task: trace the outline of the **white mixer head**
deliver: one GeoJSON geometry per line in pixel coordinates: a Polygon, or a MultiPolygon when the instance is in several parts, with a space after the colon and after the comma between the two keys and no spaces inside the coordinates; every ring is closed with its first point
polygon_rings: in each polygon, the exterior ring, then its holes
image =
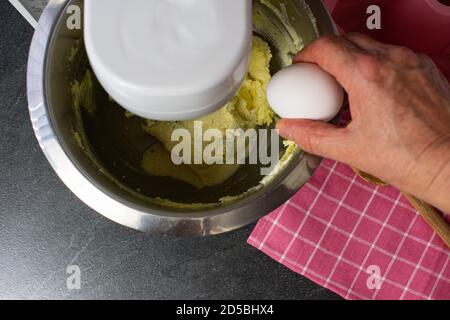
{"type": "Polygon", "coordinates": [[[228,102],[235,94],[244,80],[247,71],[252,35],[252,0],[85,0],[84,8],[85,12],[84,32],[86,49],[94,72],[102,85],[112,98],[129,111],[137,115],[148,119],[172,121],[198,118],[214,111],[228,102]]]}

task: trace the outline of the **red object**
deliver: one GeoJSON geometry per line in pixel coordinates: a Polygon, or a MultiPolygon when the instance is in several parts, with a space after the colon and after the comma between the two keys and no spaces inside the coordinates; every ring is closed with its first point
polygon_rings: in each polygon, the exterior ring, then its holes
{"type": "Polygon", "coordinates": [[[450,0],[324,0],[339,28],[345,32],[359,32],[364,33],[382,42],[397,45],[405,46],[417,52],[424,53],[432,57],[450,81],[450,0]],[[367,20],[369,16],[366,9],[371,5],[378,5],[381,10],[381,30],[368,30],[367,25],[367,20]]]}
{"type": "Polygon", "coordinates": [[[247,242],[287,267],[348,299],[450,299],[450,251],[440,239],[397,190],[390,187],[376,187],[357,177],[349,167],[326,159],[307,185],[282,207],[260,221],[247,242]],[[379,277],[370,273],[379,271],[379,277]]]}

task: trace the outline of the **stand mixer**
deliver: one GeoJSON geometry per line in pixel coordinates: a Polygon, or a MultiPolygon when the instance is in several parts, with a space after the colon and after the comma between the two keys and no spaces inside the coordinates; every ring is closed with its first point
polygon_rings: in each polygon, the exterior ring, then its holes
{"type": "MultiPolygon", "coordinates": [[[[168,1],[150,0],[86,0],[84,33],[86,50],[93,69],[100,83],[112,98],[131,113],[147,119],[170,121],[194,119],[216,111],[234,97],[246,76],[250,53],[253,25],[251,0],[172,0],[168,1]]],[[[338,113],[343,101],[343,90],[332,77],[316,66],[310,65],[296,65],[276,75],[267,92],[270,105],[279,116],[286,118],[298,118],[329,121],[338,113]]]]}

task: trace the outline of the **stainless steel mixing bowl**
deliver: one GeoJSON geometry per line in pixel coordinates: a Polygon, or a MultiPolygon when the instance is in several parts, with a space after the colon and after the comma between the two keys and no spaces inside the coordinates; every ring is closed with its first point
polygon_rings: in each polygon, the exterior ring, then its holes
{"type": "MultiPolygon", "coordinates": [[[[196,210],[176,209],[154,203],[151,198],[164,198],[181,203],[215,203],[223,196],[238,195],[259,184],[261,179],[259,166],[245,166],[233,177],[220,186],[199,190],[169,178],[151,177],[140,171],[139,162],[142,154],[152,142],[151,138],[142,131],[140,118],[124,118],[122,109],[110,100],[98,83],[94,84],[96,101],[99,108],[94,117],[74,111],[70,88],[72,83],[83,76],[89,66],[83,45],[83,30],[69,30],[66,23],[73,11],[67,10],[70,5],[77,5],[82,9],[83,1],[52,0],[44,12],[32,40],[28,68],[28,89],[29,109],[36,136],[48,160],[61,179],[78,197],[93,209],[110,219],[125,226],[153,234],[169,234],[181,236],[220,234],[239,228],[255,221],[287,201],[311,176],[321,159],[297,150],[279,173],[266,185],[235,202],[196,210]],[[73,133],[82,127],[81,136],[73,133]],[[85,148],[80,148],[80,138],[85,148]]],[[[272,73],[285,66],[299,47],[308,43],[321,34],[336,32],[333,24],[321,1],[284,0],[254,0],[255,32],[271,45],[274,56],[271,68],[272,73]]]]}

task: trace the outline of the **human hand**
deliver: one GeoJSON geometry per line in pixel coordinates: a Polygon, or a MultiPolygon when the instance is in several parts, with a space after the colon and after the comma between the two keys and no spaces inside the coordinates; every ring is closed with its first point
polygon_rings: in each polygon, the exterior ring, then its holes
{"type": "Polygon", "coordinates": [[[305,120],[280,120],[277,125],[282,136],[295,141],[308,152],[345,163],[378,177],[401,190],[424,200],[444,211],[450,212],[450,86],[446,80],[429,57],[422,55],[418,55],[407,49],[383,44],[361,34],[349,34],[343,37],[333,36],[322,37],[299,53],[295,60],[297,62],[315,63],[334,76],[347,92],[353,121],[345,128],[339,128],[327,123],[305,120]]]}

